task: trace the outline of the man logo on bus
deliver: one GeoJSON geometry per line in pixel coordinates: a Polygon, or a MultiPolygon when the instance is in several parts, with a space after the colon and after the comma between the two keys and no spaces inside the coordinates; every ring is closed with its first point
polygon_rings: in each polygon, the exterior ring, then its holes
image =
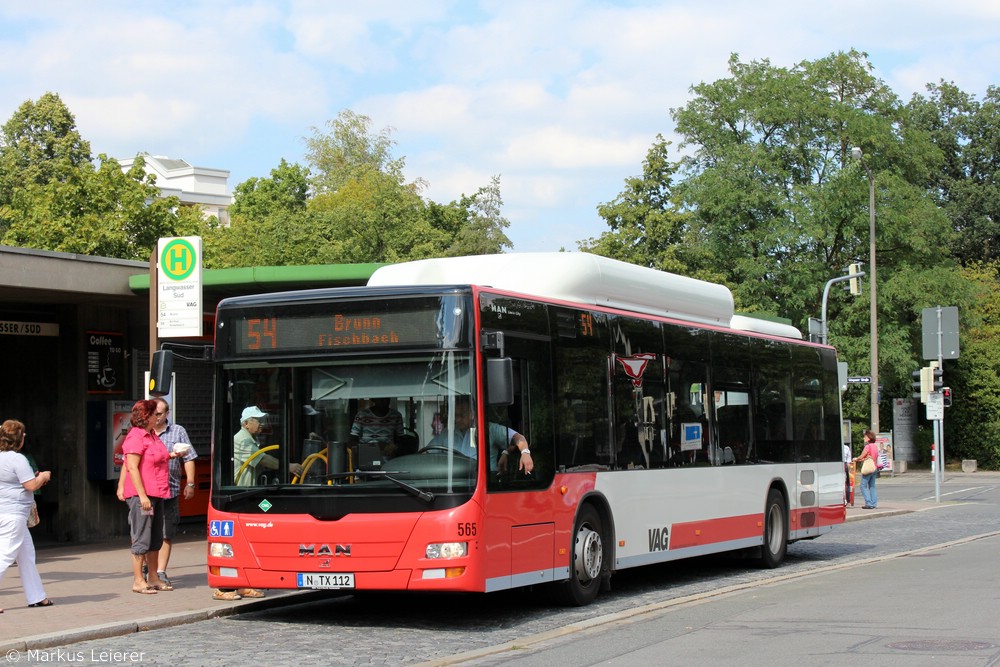
{"type": "Polygon", "coordinates": [[[333,551],[328,544],[321,544],[318,551],[315,544],[305,545],[300,543],[298,556],[302,557],[323,556],[321,557],[340,556],[351,556],[351,545],[335,545],[333,551]]]}
{"type": "Polygon", "coordinates": [[[638,389],[642,387],[643,375],[650,360],[656,359],[656,355],[651,353],[640,353],[626,357],[617,357],[623,367],[626,374],[631,380],[633,386],[638,389]]]}

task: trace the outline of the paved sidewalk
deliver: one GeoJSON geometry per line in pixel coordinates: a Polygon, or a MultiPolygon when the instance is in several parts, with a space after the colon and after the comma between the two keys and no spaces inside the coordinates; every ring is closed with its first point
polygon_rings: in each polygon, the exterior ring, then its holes
{"type": "MultiPolygon", "coordinates": [[[[17,567],[11,567],[0,582],[0,607],[6,611],[0,616],[0,656],[10,650],[39,649],[198,621],[328,595],[320,591],[268,591],[265,599],[230,602],[213,601],[206,579],[206,544],[203,530],[188,524],[188,535],[179,535],[174,544],[168,573],[176,590],[152,595],[139,595],[131,592],[131,565],[127,538],[112,542],[70,545],[44,546],[37,549],[37,562],[47,594],[56,604],[45,608],[27,608],[17,567]]],[[[878,510],[863,510],[859,493],[854,507],[848,506],[847,521],[853,521],[921,510],[936,506],[933,500],[897,501],[881,500],[878,510]]],[[[918,472],[879,479],[879,486],[916,481],[920,474],[931,480],[929,473],[918,472]]],[[[992,481],[1000,480],[1000,475],[993,473],[992,481]]],[[[981,473],[975,476],[980,480],[987,476],[981,473]]]]}
{"type": "Polygon", "coordinates": [[[23,594],[18,568],[12,565],[0,582],[0,607],[5,611],[0,617],[0,656],[13,649],[20,651],[58,646],[81,641],[128,634],[142,630],[182,624],[290,602],[316,593],[309,591],[268,591],[265,599],[222,602],[214,601],[206,577],[206,543],[203,535],[180,537],[174,542],[168,574],[176,590],[152,595],[133,594],[131,590],[132,578],[128,538],[105,543],[41,547],[37,549],[37,564],[48,596],[55,603],[51,607],[29,608],[23,594]]]}

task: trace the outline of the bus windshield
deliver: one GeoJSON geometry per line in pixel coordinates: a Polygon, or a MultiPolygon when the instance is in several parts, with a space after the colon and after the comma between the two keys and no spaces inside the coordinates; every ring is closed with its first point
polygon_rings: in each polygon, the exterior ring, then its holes
{"type": "Polygon", "coordinates": [[[280,488],[283,493],[329,494],[408,493],[427,500],[435,494],[473,490],[476,476],[475,439],[468,423],[461,423],[464,408],[472,405],[473,383],[468,352],[440,351],[425,354],[356,356],[311,362],[298,361],[230,364],[220,368],[228,406],[219,413],[227,427],[218,424],[214,457],[218,491],[234,499],[243,491],[280,488]]]}

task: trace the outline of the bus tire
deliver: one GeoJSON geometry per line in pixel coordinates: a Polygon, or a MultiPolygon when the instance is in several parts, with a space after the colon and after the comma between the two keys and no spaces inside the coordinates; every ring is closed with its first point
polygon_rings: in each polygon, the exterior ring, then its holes
{"type": "Polygon", "coordinates": [[[599,591],[607,569],[607,555],[603,522],[599,513],[592,505],[586,504],[581,507],[574,526],[571,555],[569,580],[560,583],[557,597],[564,605],[583,606],[590,604],[596,597],[599,591]]]}
{"type": "Polygon", "coordinates": [[[779,566],[783,561],[787,550],[788,540],[788,528],[787,511],[783,496],[776,488],[769,489],[765,509],[764,520],[763,543],[761,547],[760,566],[769,569],[773,569],[779,566]]]}

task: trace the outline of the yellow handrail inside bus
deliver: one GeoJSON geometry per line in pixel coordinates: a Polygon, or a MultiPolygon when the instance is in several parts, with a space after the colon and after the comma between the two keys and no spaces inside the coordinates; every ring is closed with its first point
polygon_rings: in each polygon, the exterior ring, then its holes
{"type": "Polygon", "coordinates": [[[309,469],[317,460],[321,460],[326,464],[328,460],[326,454],[322,452],[316,452],[308,456],[303,462],[300,476],[294,476],[291,483],[295,484],[304,479],[309,469]]]}
{"type": "Polygon", "coordinates": [[[243,463],[234,477],[234,483],[238,485],[241,478],[249,464],[255,459],[268,451],[279,449],[281,445],[272,445],[260,449],[252,455],[245,461],[243,463]]]}

